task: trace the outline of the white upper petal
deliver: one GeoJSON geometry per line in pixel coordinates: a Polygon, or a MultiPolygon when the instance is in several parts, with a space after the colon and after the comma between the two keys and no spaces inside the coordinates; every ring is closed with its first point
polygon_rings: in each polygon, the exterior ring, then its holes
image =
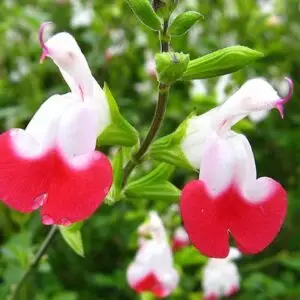
{"type": "Polygon", "coordinates": [[[226,138],[220,137],[214,133],[210,138],[204,145],[203,153],[200,166],[200,170],[199,179],[205,182],[206,187],[211,196],[216,197],[227,189],[233,180],[235,163],[235,159],[230,142],[226,138]]]}
{"type": "Polygon", "coordinates": [[[95,150],[96,145],[97,133],[97,114],[90,105],[86,102],[76,102],[69,107],[68,108],[61,117],[58,130],[57,140],[57,144],[62,151],[69,157],[73,157],[90,153],[95,150]]]}
{"type": "Polygon", "coordinates": [[[255,78],[247,81],[246,83],[242,85],[240,89],[234,94],[225,102],[221,105],[217,115],[216,120],[217,126],[225,127],[226,129],[230,129],[230,127],[246,116],[253,112],[271,109],[275,107],[278,102],[280,98],[275,90],[268,82],[263,79],[259,78],[255,78]]]}
{"type": "Polygon", "coordinates": [[[25,130],[32,138],[36,140],[43,149],[47,149],[55,145],[60,119],[67,108],[73,105],[77,100],[70,94],[63,95],[55,95],[51,97],[42,104],[29,123],[25,130]]]}
{"type": "Polygon", "coordinates": [[[45,44],[48,50],[48,54],[59,68],[62,74],[70,88],[72,92],[79,96],[84,95],[84,97],[93,97],[93,77],[92,75],[86,59],[76,41],[73,36],[65,32],[61,32],[51,37],[45,44]]]}
{"type": "Polygon", "coordinates": [[[255,161],[252,149],[250,144],[248,140],[244,135],[231,132],[227,139],[230,144],[232,149],[232,153],[234,153],[235,166],[234,175],[234,180],[244,194],[246,194],[248,188],[254,184],[256,180],[256,168],[255,161]]]}
{"type": "Polygon", "coordinates": [[[45,44],[49,54],[48,54],[59,68],[62,75],[69,86],[73,94],[77,97],[91,104],[97,113],[97,126],[98,136],[111,122],[111,115],[108,103],[105,95],[102,89],[92,75],[86,59],[76,41],[69,33],[63,32],[51,37],[45,44]]]}
{"type": "Polygon", "coordinates": [[[200,163],[203,153],[203,147],[205,142],[211,135],[215,130],[213,124],[216,114],[218,108],[214,108],[206,113],[199,116],[193,117],[188,121],[188,125],[187,127],[186,134],[183,139],[181,144],[181,148],[189,162],[194,168],[199,169],[200,163]]]}

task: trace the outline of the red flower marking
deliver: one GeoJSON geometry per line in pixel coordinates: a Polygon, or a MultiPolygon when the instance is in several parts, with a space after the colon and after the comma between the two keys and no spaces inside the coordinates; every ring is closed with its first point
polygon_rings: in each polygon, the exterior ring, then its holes
{"type": "Polygon", "coordinates": [[[160,282],[157,277],[154,273],[149,273],[132,287],[135,291],[139,293],[146,292],[152,292],[155,296],[160,297],[165,297],[166,292],[163,286],[160,282]]]}
{"type": "MultiPolygon", "coordinates": [[[[112,169],[109,161],[105,155],[96,151],[73,158],[72,162],[65,158],[58,149],[51,149],[38,156],[27,156],[22,155],[18,152],[13,139],[15,128],[0,135],[0,197],[7,205],[16,210],[27,213],[36,209],[42,207],[42,222],[47,225],[56,224],[67,225],[87,218],[95,211],[102,202],[109,190],[112,183],[112,169]]],[[[23,134],[24,132],[20,130],[20,135],[24,138],[30,138],[23,134]]]]}
{"type": "Polygon", "coordinates": [[[236,186],[232,184],[223,192],[214,198],[208,194],[204,181],[198,180],[194,180],[186,185],[183,190],[181,198],[181,211],[186,231],[195,247],[202,253],[210,257],[225,258],[229,252],[229,233],[233,236],[239,249],[244,253],[249,254],[253,254],[261,251],[271,243],[278,233],[283,223],[286,214],[287,206],[287,196],[285,191],[280,184],[273,180],[272,183],[273,187],[271,192],[260,202],[252,203],[243,197],[236,186]]]}

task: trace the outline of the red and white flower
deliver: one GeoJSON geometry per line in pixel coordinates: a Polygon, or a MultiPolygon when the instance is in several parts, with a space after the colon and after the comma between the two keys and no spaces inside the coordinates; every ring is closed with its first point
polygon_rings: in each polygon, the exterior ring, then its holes
{"type": "Polygon", "coordinates": [[[273,179],[266,177],[257,178],[256,167],[253,153],[249,142],[246,137],[231,130],[231,126],[254,111],[277,108],[283,118],[283,104],[287,102],[292,94],[293,87],[292,82],[288,80],[290,87],[289,94],[281,100],[274,89],[265,81],[261,79],[253,79],[244,84],[241,88],[222,105],[193,120],[195,126],[194,131],[190,129],[189,134],[182,144],[186,156],[192,165],[200,168],[199,180],[195,180],[189,183],[184,187],[181,198],[181,211],[185,228],[192,242],[199,251],[208,256],[212,257],[223,258],[229,254],[229,235],[233,236],[239,249],[244,253],[256,253],[261,251],[269,245],[278,233],[283,223],[286,214],[287,204],[287,194],[281,185],[273,179]]]}
{"type": "Polygon", "coordinates": [[[95,211],[102,202],[109,190],[112,183],[112,169],[109,161],[105,155],[95,150],[97,137],[103,125],[99,111],[101,101],[94,96],[93,91],[98,89],[82,53],[73,37],[66,33],[61,33],[54,36],[46,43],[43,42],[42,35],[46,25],[42,25],[40,34],[43,51],[42,58],[51,57],[59,67],[72,92],[64,95],[54,95],[44,102],[33,117],[26,129],[12,129],[0,135],[0,197],[2,201],[12,208],[21,212],[28,213],[41,207],[42,222],[47,225],[55,224],[68,225],[87,218],[95,211]]]}
{"type": "Polygon", "coordinates": [[[150,235],[152,239],[143,239],[134,261],[129,266],[127,270],[127,279],[129,284],[137,293],[150,292],[158,297],[166,297],[171,294],[174,289],[176,288],[179,281],[179,275],[174,267],[173,262],[172,251],[168,243],[167,235],[162,222],[160,218],[156,212],[150,212],[150,221],[139,227],[139,234],[144,235],[150,235]]]}
{"type": "Polygon", "coordinates": [[[215,300],[219,299],[223,296],[231,296],[239,291],[240,285],[240,275],[238,269],[236,265],[233,261],[241,257],[241,253],[235,248],[230,248],[229,254],[226,258],[222,259],[217,259],[215,258],[209,259],[203,270],[203,277],[202,284],[204,295],[204,300],[215,300]]]}
{"type": "Polygon", "coordinates": [[[184,248],[190,244],[189,236],[188,235],[184,228],[181,226],[175,230],[172,241],[172,245],[173,251],[177,251],[183,248],[184,248]]]}

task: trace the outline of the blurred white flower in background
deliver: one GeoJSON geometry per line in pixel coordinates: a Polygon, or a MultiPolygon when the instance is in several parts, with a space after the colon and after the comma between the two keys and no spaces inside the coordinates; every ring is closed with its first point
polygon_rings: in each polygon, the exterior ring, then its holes
{"type": "Polygon", "coordinates": [[[73,0],[71,1],[72,9],[72,17],[70,22],[70,26],[73,28],[88,27],[92,24],[94,17],[94,12],[93,8],[92,3],[93,2],[89,1],[85,4],[82,4],[80,0],[73,0]]]}
{"type": "Polygon", "coordinates": [[[188,246],[190,243],[189,237],[187,233],[184,228],[185,227],[179,226],[181,227],[177,227],[174,233],[172,240],[172,247],[173,251],[177,251],[188,246]]]}
{"type": "Polygon", "coordinates": [[[125,35],[125,31],[123,29],[119,28],[118,28],[110,31],[109,35],[110,35],[111,42],[110,46],[106,49],[105,54],[105,58],[108,62],[111,58],[122,55],[127,49],[128,47],[128,42],[125,35]]]}
{"type": "Polygon", "coordinates": [[[138,28],[135,32],[135,44],[139,47],[143,47],[147,46],[148,42],[148,40],[147,36],[145,32],[139,29],[138,28]]]}
{"type": "Polygon", "coordinates": [[[127,270],[127,279],[129,284],[137,293],[150,292],[158,297],[166,297],[172,293],[172,291],[176,288],[179,281],[179,275],[175,268],[174,269],[172,251],[170,247],[165,229],[161,219],[157,213],[153,211],[149,213],[149,220],[138,228],[138,232],[141,237],[139,239],[139,248],[135,258],[129,266],[127,270]],[[150,237],[150,239],[146,239],[145,237],[150,237]]]}
{"type": "Polygon", "coordinates": [[[191,86],[189,92],[191,98],[195,98],[194,97],[207,95],[208,90],[207,92],[206,80],[195,80],[191,81],[191,86]]]}
{"type": "Polygon", "coordinates": [[[134,85],[136,91],[141,94],[148,94],[152,92],[153,88],[152,83],[149,81],[145,81],[143,82],[139,82],[134,85]]]}
{"type": "Polygon", "coordinates": [[[273,0],[258,0],[258,4],[260,8],[260,10],[264,13],[268,14],[274,12],[275,8],[275,1],[273,0]]]}
{"type": "Polygon", "coordinates": [[[9,75],[10,80],[13,82],[18,82],[26,75],[30,72],[30,69],[28,61],[23,57],[16,57],[16,69],[12,71],[9,75]]]}
{"type": "Polygon", "coordinates": [[[232,81],[231,77],[232,76],[228,74],[220,77],[219,78],[215,87],[216,96],[216,100],[217,104],[222,104],[228,98],[228,94],[226,91],[227,88],[231,82],[232,81]]]}
{"type": "Polygon", "coordinates": [[[233,261],[241,257],[241,253],[235,248],[230,248],[230,251],[228,257],[224,259],[214,259],[216,258],[209,259],[203,270],[203,277],[202,284],[204,295],[204,299],[209,300],[215,300],[220,298],[223,296],[230,296],[234,294],[239,291],[240,285],[240,275],[238,269],[236,265],[233,261]]]}
{"type": "Polygon", "coordinates": [[[152,52],[148,51],[146,51],[145,54],[145,66],[144,64],[145,72],[154,80],[156,80],[156,66],[154,56],[152,52]]]}

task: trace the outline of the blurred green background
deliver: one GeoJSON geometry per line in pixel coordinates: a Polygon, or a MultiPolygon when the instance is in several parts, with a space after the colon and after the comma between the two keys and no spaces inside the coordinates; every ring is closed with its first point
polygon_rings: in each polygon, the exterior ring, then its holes
{"type": "MultiPolygon", "coordinates": [[[[226,46],[240,44],[264,52],[265,58],[228,77],[215,78],[195,83],[178,83],[172,87],[165,121],[159,136],[172,132],[193,109],[203,112],[220,102],[246,80],[255,77],[265,77],[281,93],[285,93],[284,76],[290,76],[295,84],[295,95],[287,106],[285,120],[281,120],[277,112],[273,111],[261,122],[254,122],[254,118],[241,121],[237,128],[247,135],[253,147],[257,163],[258,175],[267,175],[281,182],[289,194],[288,216],[281,232],[273,244],[261,254],[243,257],[238,263],[242,278],[241,291],[231,299],[300,299],[300,224],[298,215],[300,211],[300,105],[298,99],[300,88],[298,81],[300,74],[300,0],[277,1],[265,0],[180,0],[176,13],[189,9],[198,10],[205,18],[186,35],[172,40],[173,50],[188,53],[194,58],[226,46]]],[[[69,91],[55,65],[49,60],[39,65],[41,51],[38,41],[38,29],[41,22],[51,20],[55,23],[57,31],[69,31],[74,35],[86,56],[95,77],[101,85],[106,81],[113,92],[123,114],[139,131],[144,136],[154,110],[157,85],[147,70],[151,66],[146,59],[159,50],[158,37],[138,22],[124,0],[97,0],[85,2],[62,0],[1,0],[0,5],[0,123],[2,131],[12,127],[24,127],[40,104],[53,94],[69,91]]],[[[170,234],[180,223],[179,215],[170,215],[169,208],[171,204],[163,201],[151,202],[146,199],[127,199],[112,206],[104,205],[83,226],[83,238],[86,255],[84,259],[76,255],[58,235],[36,273],[28,280],[20,299],[89,300],[99,299],[112,300],[140,299],[130,289],[126,282],[126,269],[136,252],[136,228],[145,218],[149,209],[156,209],[165,218],[170,234]]],[[[38,211],[31,215],[21,215],[0,205],[0,299],[5,299],[28,265],[49,229],[41,224],[38,211]]],[[[201,299],[201,270],[205,260],[190,246],[175,256],[176,265],[181,275],[180,285],[169,299],[201,299]]],[[[172,181],[180,188],[196,174],[177,169],[172,181]]],[[[146,172],[150,163],[141,166],[139,172],[146,172]]],[[[106,148],[107,153],[114,149],[106,148]]]]}

